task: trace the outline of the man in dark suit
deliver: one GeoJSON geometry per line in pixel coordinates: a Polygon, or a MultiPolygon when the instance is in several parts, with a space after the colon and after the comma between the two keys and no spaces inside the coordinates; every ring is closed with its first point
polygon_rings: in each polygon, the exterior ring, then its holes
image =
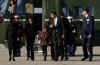
{"type": "Polygon", "coordinates": [[[61,39],[63,34],[63,28],[62,21],[61,23],[60,16],[59,18],[56,14],[56,12],[51,12],[50,15],[50,19],[48,27],[50,31],[51,29],[52,38],[51,51],[51,55],[53,60],[57,61],[59,56],[61,56],[62,51],[61,48],[63,48],[62,44],[64,43],[61,43],[61,39]]]}
{"type": "Polygon", "coordinates": [[[94,33],[94,20],[93,16],[89,16],[88,14],[88,10],[83,10],[82,14],[83,16],[83,17],[82,21],[83,19],[82,24],[82,35],[81,33],[80,38],[82,41],[83,52],[84,58],[82,58],[82,61],[86,60],[88,57],[90,62],[91,60],[92,62],[93,54],[93,46],[92,42],[94,33]],[[87,44],[88,42],[88,46],[86,46],[87,44]],[[89,53],[89,54],[88,55],[88,53],[89,53]]]}
{"type": "Polygon", "coordinates": [[[35,34],[35,29],[34,31],[35,26],[34,28],[32,17],[29,16],[27,20],[25,31],[27,43],[27,60],[32,59],[30,60],[34,61],[34,46],[35,34]]]}

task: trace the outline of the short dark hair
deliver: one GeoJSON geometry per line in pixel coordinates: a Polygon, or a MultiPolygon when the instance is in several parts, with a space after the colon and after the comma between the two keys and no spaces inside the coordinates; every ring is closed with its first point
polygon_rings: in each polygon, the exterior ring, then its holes
{"type": "Polygon", "coordinates": [[[90,9],[85,8],[87,9],[83,9],[84,12],[85,10],[88,14],[89,10],[90,9]]]}
{"type": "Polygon", "coordinates": [[[54,13],[52,14],[57,15],[55,11],[51,11],[51,13],[54,13]]]}
{"type": "Polygon", "coordinates": [[[61,11],[60,16],[64,16],[64,13],[62,12],[61,11]]]}
{"type": "Polygon", "coordinates": [[[31,15],[26,15],[26,18],[28,19],[32,18],[30,19],[33,19],[33,16],[31,15]]]}

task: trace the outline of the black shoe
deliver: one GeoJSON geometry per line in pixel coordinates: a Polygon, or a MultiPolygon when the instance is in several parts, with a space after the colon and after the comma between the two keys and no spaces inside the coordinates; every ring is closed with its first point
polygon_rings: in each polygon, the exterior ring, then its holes
{"type": "Polygon", "coordinates": [[[76,55],[74,54],[69,55],[72,57],[76,55]]]}
{"type": "Polygon", "coordinates": [[[58,58],[55,58],[54,61],[58,61],[58,58]]]}
{"type": "Polygon", "coordinates": [[[45,58],[44,61],[47,61],[45,58]]]}
{"type": "Polygon", "coordinates": [[[13,58],[13,61],[15,61],[15,58],[13,58]]]}
{"type": "Polygon", "coordinates": [[[32,61],[34,61],[34,58],[31,58],[32,61]]]}
{"type": "Polygon", "coordinates": [[[55,59],[55,61],[58,61],[58,59],[55,59]]]}
{"type": "Polygon", "coordinates": [[[85,57],[81,59],[81,61],[85,61],[88,57],[85,57]]]}
{"type": "Polygon", "coordinates": [[[11,61],[11,58],[9,58],[9,61],[11,61]]]}
{"type": "Polygon", "coordinates": [[[29,58],[27,58],[27,61],[29,61],[29,58]]]}
{"type": "Polygon", "coordinates": [[[66,57],[65,60],[66,62],[68,59],[68,57],[66,57]]]}
{"type": "Polygon", "coordinates": [[[53,58],[51,58],[51,60],[56,60],[53,58]]]}
{"type": "Polygon", "coordinates": [[[90,63],[92,60],[92,58],[89,58],[90,63]]]}
{"type": "Polygon", "coordinates": [[[47,59],[45,55],[44,60],[45,62],[47,59]]]}
{"type": "Polygon", "coordinates": [[[61,57],[61,61],[65,60],[64,59],[64,57],[61,57]]]}

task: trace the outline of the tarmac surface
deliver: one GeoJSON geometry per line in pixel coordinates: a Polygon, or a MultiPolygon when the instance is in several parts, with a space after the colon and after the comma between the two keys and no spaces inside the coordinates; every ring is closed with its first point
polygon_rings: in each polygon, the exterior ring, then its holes
{"type": "MultiPolygon", "coordinates": [[[[24,46],[21,50],[21,57],[16,57],[16,61],[14,63],[13,61],[9,62],[8,59],[9,58],[8,55],[8,49],[3,46],[5,45],[0,44],[0,65],[100,65],[100,47],[94,47],[94,57],[92,62],[89,62],[88,59],[85,61],[80,61],[82,57],[82,48],[80,47],[77,48],[76,55],[75,57],[69,57],[69,60],[67,61],[58,61],[56,62],[51,60],[50,53],[51,52],[48,52],[48,57],[47,61],[43,61],[43,57],[41,53],[35,53],[35,61],[34,62],[30,60],[28,62],[26,59],[26,49],[24,46]]],[[[51,50],[47,50],[49,51],[51,50]]]]}

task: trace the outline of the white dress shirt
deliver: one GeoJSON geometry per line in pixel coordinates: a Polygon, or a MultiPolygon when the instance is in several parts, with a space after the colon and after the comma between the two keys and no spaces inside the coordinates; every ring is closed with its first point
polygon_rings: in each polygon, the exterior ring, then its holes
{"type": "Polygon", "coordinates": [[[57,19],[57,16],[54,20],[54,24],[56,27],[57,23],[58,17],[57,19]]]}
{"type": "Polygon", "coordinates": [[[87,24],[89,24],[90,19],[89,21],[88,16],[89,15],[84,16],[87,18],[87,24]]]}

